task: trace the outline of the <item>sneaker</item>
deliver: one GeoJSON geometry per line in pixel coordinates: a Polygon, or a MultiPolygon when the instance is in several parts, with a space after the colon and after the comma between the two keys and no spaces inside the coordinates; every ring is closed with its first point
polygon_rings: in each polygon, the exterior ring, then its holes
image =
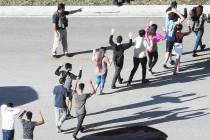
{"type": "Polygon", "coordinates": [[[123,78],[121,78],[121,81],[120,79],[119,84],[122,84],[123,80],[123,78]]]}
{"type": "Polygon", "coordinates": [[[195,57],[199,56],[199,55],[195,53],[191,56],[195,57]]]}
{"type": "Polygon", "coordinates": [[[142,79],[142,84],[148,83],[151,82],[147,79],[143,80],[142,79]]]}
{"type": "Polygon", "coordinates": [[[62,133],[62,129],[59,127],[57,127],[57,133],[62,133]]]}
{"type": "Polygon", "coordinates": [[[202,45],[201,47],[201,51],[205,51],[204,50],[206,46],[207,45],[202,45]]]}
{"type": "Polygon", "coordinates": [[[131,86],[131,82],[129,82],[128,81],[127,86],[131,86]]]}
{"type": "Polygon", "coordinates": [[[152,75],[155,73],[151,70],[153,69],[148,69],[149,73],[152,75]]]}
{"type": "Polygon", "coordinates": [[[73,136],[73,140],[80,140],[75,136],[73,136]]]}
{"type": "Polygon", "coordinates": [[[80,132],[83,133],[84,133],[85,127],[81,127],[80,132]]]}
{"type": "Polygon", "coordinates": [[[57,54],[55,50],[53,53],[52,51],[52,56],[57,56],[55,55],[57,54]]]}
{"type": "Polygon", "coordinates": [[[165,64],[162,66],[166,69],[169,69],[169,67],[165,64]]]}
{"type": "Polygon", "coordinates": [[[64,52],[65,56],[68,56],[68,52],[64,52]]]}
{"type": "Polygon", "coordinates": [[[116,86],[115,85],[110,88],[112,89],[116,89],[116,86]]]}
{"type": "Polygon", "coordinates": [[[74,118],[76,118],[70,114],[67,114],[66,119],[66,120],[74,118]]]}
{"type": "Polygon", "coordinates": [[[175,61],[173,60],[171,60],[170,64],[173,65],[175,65],[175,61]]]}

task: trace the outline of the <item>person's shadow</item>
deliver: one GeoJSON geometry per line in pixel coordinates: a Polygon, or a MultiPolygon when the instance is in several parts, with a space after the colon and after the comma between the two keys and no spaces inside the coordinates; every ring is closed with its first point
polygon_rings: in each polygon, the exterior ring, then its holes
{"type": "Polygon", "coordinates": [[[9,87],[9,86],[7,87],[0,87],[0,105],[9,103],[10,102],[14,104],[16,106],[18,106],[26,104],[34,101],[38,99],[39,97],[37,93],[32,87],[24,86],[13,86],[9,87]]]}

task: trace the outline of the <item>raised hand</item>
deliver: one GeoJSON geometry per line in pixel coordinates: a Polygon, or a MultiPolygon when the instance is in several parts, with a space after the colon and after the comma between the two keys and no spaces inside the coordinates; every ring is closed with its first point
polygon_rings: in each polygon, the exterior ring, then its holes
{"type": "Polygon", "coordinates": [[[111,35],[113,35],[115,31],[113,27],[111,30],[111,35]]]}
{"type": "Polygon", "coordinates": [[[129,34],[129,38],[132,39],[133,33],[130,32],[129,34]]]}

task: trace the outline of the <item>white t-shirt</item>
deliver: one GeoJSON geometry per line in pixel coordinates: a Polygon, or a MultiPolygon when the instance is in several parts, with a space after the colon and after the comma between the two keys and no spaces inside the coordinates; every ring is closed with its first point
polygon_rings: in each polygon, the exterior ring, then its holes
{"type": "Polygon", "coordinates": [[[20,109],[16,108],[8,108],[6,104],[5,106],[4,103],[1,107],[2,121],[2,129],[5,130],[14,130],[14,125],[15,119],[17,115],[18,114],[20,113],[20,109]]]}
{"type": "Polygon", "coordinates": [[[146,46],[147,42],[146,42],[145,38],[139,36],[135,38],[134,41],[134,57],[137,58],[142,58],[146,57],[146,46]]]}

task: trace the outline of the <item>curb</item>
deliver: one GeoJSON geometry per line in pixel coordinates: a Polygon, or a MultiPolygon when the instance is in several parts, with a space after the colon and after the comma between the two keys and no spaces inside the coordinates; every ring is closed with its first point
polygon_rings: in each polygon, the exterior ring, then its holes
{"type": "MultiPolygon", "coordinates": [[[[168,5],[126,5],[121,7],[113,6],[66,6],[66,10],[74,10],[80,8],[84,9],[83,10],[82,12],[71,15],[71,17],[164,17],[165,15],[165,10],[167,9],[168,5]]],[[[0,8],[0,17],[51,17],[54,12],[58,8],[55,6],[3,6],[1,7],[0,8]]],[[[210,13],[210,5],[204,5],[204,13],[210,13]]],[[[182,5],[178,6],[178,10],[183,11],[184,7],[185,6],[182,5]]],[[[188,5],[186,6],[188,10],[188,11],[194,7],[194,5],[188,5]]]]}

